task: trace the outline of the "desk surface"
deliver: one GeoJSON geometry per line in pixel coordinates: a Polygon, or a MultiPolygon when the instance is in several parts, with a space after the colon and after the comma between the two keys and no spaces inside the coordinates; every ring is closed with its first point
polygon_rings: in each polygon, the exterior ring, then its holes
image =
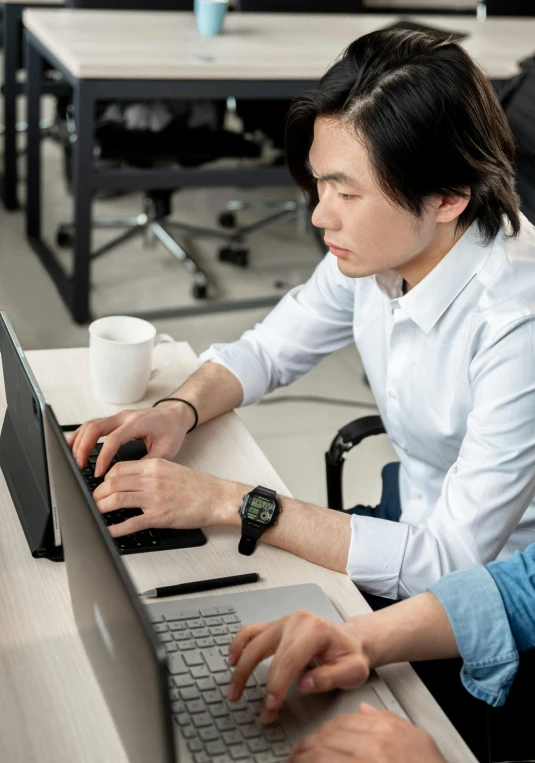
{"type": "MultiPolygon", "coordinates": [[[[64,564],[31,558],[4,480],[0,474],[0,510],[2,531],[0,535],[0,698],[0,760],[13,763],[126,763],[126,759],[75,629],[71,610],[64,564]]],[[[237,554],[238,532],[219,528],[207,530],[209,541],[203,548],[151,553],[124,558],[138,591],[184,579],[218,576],[224,568],[227,575],[259,570],[263,580],[258,587],[317,582],[346,619],[369,608],[347,576],[326,570],[276,548],[260,544],[253,561],[237,554]]],[[[269,484],[282,493],[288,491],[235,413],[230,413],[192,432],[179,458],[182,463],[221,476],[256,484],[269,484]]],[[[118,409],[95,402],[87,385],[88,350],[84,349],[29,352],[29,360],[46,396],[62,424],[74,423],[84,418],[105,415],[118,409]]],[[[432,733],[450,763],[473,763],[474,759],[409,665],[395,665],[380,671],[410,718],[432,733]]],[[[143,407],[174,390],[195,368],[195,356],[189,345],[182,343],[178,360],[152,384],[143,407]]],[[[0,417],[5,408],[3,386],[0,382],[0,417]]]]}
{"type": "MultiPolygon", "coordinates": [[[[213,38],[200,38],[195,29],[193,13],[161,13],[31,9],[24,12],[24,24],[71,74],[81,79],[277,80],[318,80],[346,46],[357,37],[393,23],[399,16],[368,14],[339,15],[230,13],[225,20],[224,34],[213,38]]],[[[535,19],[489,19],[483,23],[469,17],[427,16],[410,16],[412,20],[439,28],[469,33],[462,45],[492,78],[505,78],[517,72],[516,62],[534,51],[535,19]]]]}

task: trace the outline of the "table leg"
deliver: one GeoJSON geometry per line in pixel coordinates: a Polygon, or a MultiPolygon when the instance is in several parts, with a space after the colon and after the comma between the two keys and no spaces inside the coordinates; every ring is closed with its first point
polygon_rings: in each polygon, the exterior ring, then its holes
{"type": "Polygon", "coordinates": [[[26,231],[29,239],[41,239],[41,165],[40,117],[41,105],[41,85],[43,65],[43,60],[40,54],[28,39],[26,47],[27,85],[27,113],[28,123],[27,146],[27,178],[26,185],[27,195],[26,218],[26,231]]]}
{"type": "Polygon", "coordinates": [[[4,205],[9,211],[18,209],[19,205],[17,195],[18,174],[17,169],[17,142],[16,137],[17,105],[17,72],[20,65],[21,47],[21,6],[5,3],[3,9],[4,78],[4,168],[2,194],[4,205]]]}
{"type": "Polygon", "coordinates": [[[90,259],[92,235],[91,223],[92,219],[93,167],[93,154],[95,123],[95,100],[91,92],[91,83],[81,81],[76,85],[74,96],[75,120],[77,137],[73,153],[73,176],[74,216],[74,267],[72,281],[72,293],[71,312],[76,323],[84,323],[89,319],[90,259]]]}

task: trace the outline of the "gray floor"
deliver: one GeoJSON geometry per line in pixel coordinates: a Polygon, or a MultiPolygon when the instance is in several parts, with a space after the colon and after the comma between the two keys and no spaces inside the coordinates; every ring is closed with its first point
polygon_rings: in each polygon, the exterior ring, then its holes
{"type": "MultiPolygon", "coordinates": [[[[354,418],[371,412],[357,408],[295,402],[253,407],[240,411],[243,420],[295,496],[324,506],[326,501],[323,455],[337,429],[354,418]]],[[[25,241],[23,212],[8,213],[0,207],[0,308],[8,312],[26,349],[80,346],[88,344],[87,328],[73,325],[50,280],[25,241]]],[[[130,310],[191,304],[190,277],[159,244],[150,249],[139,243],[128,244],[94,264],[93,275],[93,313],[126,313],[130,310]]],[[[321,258],[310,234],[299,235],[293,223],[256,236],[251,243],[251,265],[247,271],[217,262],[215,242],[190,241],[191,250],[216,283],[219,294],[228,298],[285,293],[273,284],[280,279],[287,287],[304,281],[321,258]]],[[[311,394],[373,403],[372,396],[362,381],[362,368],[354,346],[333,355],[288,390],[292,395],[311,394]]],[[[189,342],[198,353],[212,342],[231,341],[263,317],[266,311],[259,310],[159,321],[157,328],[189,342]]],[[[229,188],[178,192],[173,200],[176,219],[214,226],[218,212],[230,198],[293,199],[295,192],[290,188],[242,190],[229,188]]],[[[345,475],[346,505],[377,502],[380,492],[380,467],[394,455],[384,436],[369,442],[349,457],[345,475]]],[[[45,142],[44,183],[45,194],[44,225],[49,241],[53,241],[57,222],[70,219],[72,203],[63,177],[61,152],[53,142],[45,142]]],[[[95,204],[95,216],[111,216],[141,212],[141,196],[133,194],[95,204]]],[[[58,253],[68,267],[69,251],[58,253]]],[[[106,239],[101,232],[95,238],[95,245],[106,239]]]]}

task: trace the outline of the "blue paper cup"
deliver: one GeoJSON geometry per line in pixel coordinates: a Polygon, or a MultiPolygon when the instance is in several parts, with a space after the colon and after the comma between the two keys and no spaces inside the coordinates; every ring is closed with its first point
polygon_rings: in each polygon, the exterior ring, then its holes
{"type": "Polygon", "coordinates": [[[213,36],[217,35],[221,32],[225,15],[228,7],[228,0],[195,0],[194,7],[197,29],[200,35],[205,36],[213,36]]]}

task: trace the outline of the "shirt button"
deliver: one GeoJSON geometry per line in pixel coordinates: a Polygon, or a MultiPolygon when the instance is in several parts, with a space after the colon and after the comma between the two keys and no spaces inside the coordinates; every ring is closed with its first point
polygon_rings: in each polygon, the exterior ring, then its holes
{"type": "Polygon", "coordinates": [[[418,490],[414,490],[413,492],[413,496],[416,500],[420,500],[423,498],[423,494],[419,491],[418,490]]]}
{"type": "Polygon", "coordinates": [[[395,391],[391,390],[389,390],[388,394],[390,398],[395,399],[397,399],[397,395],[395,391]]]}
{"type": "Polygon", "coordinates": [[[408,455],[409,451],[406,445],[402,443],[399,443],[399,447],[406,453],[407,453],[408,455]]]}

